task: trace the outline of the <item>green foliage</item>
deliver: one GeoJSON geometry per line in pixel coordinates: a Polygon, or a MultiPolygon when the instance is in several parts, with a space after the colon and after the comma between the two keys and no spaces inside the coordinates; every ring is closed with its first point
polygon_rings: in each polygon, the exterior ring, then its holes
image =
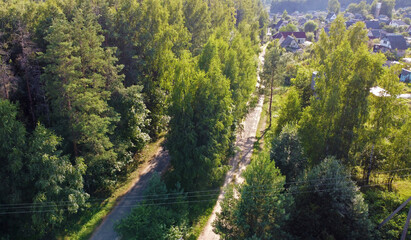
{"type": "Polygon", "coordinates": [[[296,77],[291,80],[292,85],[295,86],[295,87],[299,94],[302,108],[303,107],[307,107],[309,105],[311,96],[313,96],[313,91],[311,87],[312,82],[312,78],[313,72],[308,69],[304,67],[299,67],[301,68],[298,68],[296,77]]]}
{"type": "Polygon", "coordinates": [[[288,91],[286,98],[283,105],[281,107],[278,119],[276,128],[275,133],[278,134],[282,131],[283,127],[287,124],[296,124],[300,120],[301,114],[301,102],[300,97],[296,89],[297,88],[291,87],[288,91]]]}
{"type": "Polygon", "coordinates": [[[294,125],[285,125],[278,137],[275,137],[272,143],[270,156],[271,160],[275,162],[282,174],[286,176],[287,182],[291,182],[296,181],[297,177],[308,167],[306,156],[305,158],[304,153],[298,134],[297,129],[294,125]]]}
{"type": "MultiPolygon", "coordinates": [[[[232,107],[231,109],[232,102],[229,87],[229,82],[221,72],[217,49],[209,52],[207,46],[201,56],[212,56],[209,54],[214,54],[210,63],[203,63],[208,66],[208,71],[205,75],[202,71],[195,71],[190,63],[186,62],[181,65],[178,71],[176,82],[176,87],[173,96],[173,104],[170,112],[171,116],[170,129],[168,138],[170,143],[168,146],[172,160],[173,170],[171,174],[175,180],[181,182],[183,188],[188,190],[203,188],[216,183],[223,175],[227,152],[230,145],[231,127],[233,120],[231,115],[232,107]],[[199,170],[197,171],[191,171],[194,166],[199,170]]],[[[200,57],[200,62],[205,57],[200,57]]]]}
{"type": "Polygon", "coordinates": [[[83,175],[86,169],[80,158],[73,167],[67,155],[63,156],[57,148],[60,144],[61,139],[52,132],[39,124],[32,134],[28,135],[24,126],[20,121],[16,120],[17,107],[6,100],[0,100],[1,123],[0,127],[1,137],[1,151],[4,155],[0,157],[3,166],[0,176],[5,185],[0,190],[1,196],[0,201],[4,212],[21,212],[26,213],[28,217],[22,218],[15,214],[10,214],[7,219],[3,218],[0,219],[1,226],[0,230],[4,236],[16,236],[23,239],[32,238],[43,238],[53,233],[56,227],[63,223],[68,213],[75,213],[84,205],[89,195],[83,192],[83,175]],[[17,228],[19,232],[14,232],[17,228]]]}
{"type": "Polygon", "coordinates": [[[398,33],[398,28],[394,26],[389,25],[385,25],[384,27],[383,25],[383,30],[384,30],[388,33],[398,33]]]}
{"type": "Polygon", "coordinates": [[[276,85],[278,86],[281,82],[283,76],[285,72],[286,58],[283,56],[287,53],[280,47],[277,41],[272,42],[274,43],[270,43],[266,50],[266,54],[265,57],[263,70],[262,74],[263,85],[268,87],[269,86],[276,85]]]}
{"type": "Polygon", "coordinates": [[[225,57],[223,73],[230,81],[230,88],[232,95],[233,102],[235,106],[233,113],[235,120],[239,119],[246,113],[247,103],[256,86],[257,78],[256,74],[257,70],[257,64],[255,58],[255,52],[252,43],[239,33],[236,34],[225,57]]]}
{"type": "Polygon", "coordinates": [[[364,200],[362,195],[355,183],[349,179],[349,174],[341,164],[334,158],[326,158],[324,161],[307,173],[291,188],[295,201],[289,228],[293,235],[302,239],[372,239],[372,226],[368,216],[368,207],[364,200]]]}
{"type": "Polygon", "coordinates": [[[381,1],[374,1],[371,6],[371,13],[375,13],[376,8],[376,4],[379,2],[381,2],[382,3],[380,13],[380,15],[385,15],[389,17],[390,18],[392,18],[392,13],[394,9],[396,0],[383,0],[381,1]]]}
{"type": "Polygon", "coordinates": [[[26,146],[26,130],[24,126],[21,122],[16,120],[17,112],[17,106],[11,103],[7,100],[0,100],[0,158],[2,167],[0,170],[0,175],[3,183],[0,187],[0,201],[5,204],[9,203],[20,202],[24,196],[21,191],[20,186],[23,182],[21,171],[24,166],[24,157],[26,146]]]}
{"type": "MultiPolygon", "coordinates": [[[[376,190],[367,190],[364,196],[365,200],[369,206],[369,213],[371,221],[376,225],[380,224],[384,220],[397,208],[405,201],[402,199],[395,193],[376,190]]],[[[407,216],[407,206],[398,213],[389,221],[379,229],[375,230],[379,239],[400,239],[404,226],[407,216]]],[[[408,228],[407,236],[411,236],[411,230],[408,228]]]]}
{"type": "Polygon", "coordinates": [[[176,240],[185,235],[184,231],[185,229],[183,222],[179,222],[187,212],[187,208],[186,203],[178,203],[185,201],[185,197],[182,193],[178,194],[180,190],[172,191],[168,191],[165,185],[161,180],[159,175],[154,175],[150,181],[148,187],[145,192],[146,199],[139,206],[135,207],[129,215],[118,223],[115,228],[121,237],[127,239],[150,239],[154,240],[161,239],[172,239],[176,240]],[[151,196],[161,196],[160,200],[150,200],[152,199],[156,199],[151,196]],[[169,204],[175,202],[177,202],[175,206],[169,205],[169,204]],[[168,205],[160,204],[165,202],[169,203],[168,205]]]}
{"type": "MultiPolygon", "coordinates": [[[[32,217],[37,222],[22,221],[12,215],[9,222],[5,217],[0,219],[5,235],[11,239],[30,239],[53,238],[66,230],[65,224],[75,225],[71,215],[82,208],[86,195],[83,190],[95,196],[107,196],[137,163],[134,159],[135,153],[141,151],[149,140],[154,140],[170,127],[170,142],[175,143],[175,163],[197,161],[203,165],[196,172],[191,164],[186,170],[190,172],[185,187],[195,189],[199,186],[208,187],[222,179],[227,168],[227,161],[235,135],[235,130],[248,108],[247,104],[256,86],[257,55],[261,38],[265,36],[268,19],[264,6],[259,0],[218,1],[188,0],[124,0],[74,1],[60,0],[38,1],[0,1],[0,97],[19,104],[19,109],[10,103],[2,116],[10,120],[4,125],[8,130],[0,141],[3,151],[4,168],[0,173],[6,184],[2,189],[5,203],[32,202],[35,195],[40,211],[32,217]],[[70,209],[52,208],[50,213],[43,213],[45,201],[58,204],[61,199],[73,203],[70,209]],[[37,185],[31,189],[24,185],[26,180],[22,173],[35,175],[32,180],[37,185]],[[52,174],[66,177],[56,179],[46,174],[39,173],[39,167],[48,168],[52,174]],[[189,89],[190,93],[183,103],[177,98],[189,89]],[[188,141],[180,141],[184,136],[190,136],[188,141]],[[192,179],[202,179],[204,185],[192,179]],[[186,126],[194,127],[188,132],[186,126]],[[26,155],[30,151],[32,158],[26,155]],[[179,107],[186,107],[187,112],[179,107]]],[[[179,238],[187,231],[183,225],[173,225],[164,238],[179,238]]]]}
{"type": "Polygon", "coordinates": [[[288,23],[287,25],[280,28],[279,31],[282,32],[297,32],[298,30],[297,26],[296,26],[292,23],[288,23]]]}
{"type": "Polygon", "coordinates": [[[120,120],[117,122],[115,130],[111,137],[113,143],[116,147],[116,152],[118,153],[119,161],[123,163],[125,167],[132,159],[133,153],[141,151],[145,145],[150,139],[149,135],[147,133],[147,128],[150,122],[147,117],[148,111],[145,106],[141,92],[142,86],[134,85],[127,88],[120,88],[113,96],[109,104],[120,114],[120,120]]]}
{"type": "Polygon", "coordinates": [[[197,56],[201,51],[202,46],[206,43],[210,33],[211,21],[211,16],[206,2],[201,0],[187,0],[184,7],[185,25],[188,30],[191,34],[191,51],[197,56]]]}
{"type": "Polygon", "coordinates": [[[377,79],[383,78],[383,69],[384,57],[380,55],[374,55],[370,53],[364,40],[366,33],[363,24],[358,23],[346,31],[343,19],[340,15],[332,24],[329,38],[323,31],[319,41],[315,46],[316,61],[315,68],[318,73],[315,79],[315,89],[316,97],[311,99],[311,106],[304,109],[300,123],[300,133],[305,150],[312,161],[316,162],[328,155],[333,155],[346,160],[357,130],[362,127],[368,115],[368,101],[369,90],[377,79]]]}
{"type": "Polygon", "coordinates": [[[30,181],[31,189],[33,196],[33,205],[31,211],[35,212],[31,216],[33,227],[39,236],[43,236],[50,231],[50,227],[57,225],[63,222],[66,215],[65,210],[75,214],[85,203],[89,195],[84,193],[82,176],[86,170],[86,166],[79,157],[76,162],[75,167],[71,164],[67,155],[62,156],[60,151],[57,148],[61,140],[49,130],[39,124],[29,140],[29,145],[27,151],[28,161],[26,165],[28,168],[28,181],[30,181]]]}
{"type": "MultiPolygon", "coordinates": [[[[362,14],[364,16],[368,14],[368,11],[370,11],[370,6],[366,4],[368,3],[366,1],[362,1],[358,4],[354,3],[349,4],[346,10],[346,12],[350,12],[354,14],[362,14]]],[[[375,12],[370,12],[373,13],[375,12]]]]}
{"type": "Polygon", "coordinates": [[[318,27],[317,23],[311,20],[307,21],[304,25],[304,32],[314,32],[316,31],[318,27]]]}
{"type": "Polygon", "coordinates": [[[340,9],[340,4],[338,0],[329,0],[328,3],[328,10],[329,12],[333,12],[337,14],[339,13],[340,9]]]}
{"type": "Polygon", "coordinates": [[[244,173],[245,183],[237,186],[230,185],[226,191],[225,197],[221,204],[222,211],[217,214],[217,219],[213,224],[215,232],[225,239],[284,239],[288,237],[288,233],[284,232],[283,227],[288,218],[287,212],[292,201],[292,197],[281,192],[285,182],[285,178],[281,175],[279,169],[275,167],[275,163],[269,159],[268,154],[261,154],[252,162],[244,173]]]}
{"type": "Polygon", "coordinates": [[[390,170],[405,166],[409,166],[410,152],[404,149],[403,150],[404,132],[411,127],[409,117],[410,112],[408,108],[401,100],[396,97],[401,92],[401,86],[395,73],[399,70],[391,69],[385,69],[383,76],[378,80],[377,84],[384,89],[385,96],[379,97],[372,95],[369,97],[370,105],[370,113],[369,117],[365,123],[364,128],[359,133],[358,139],[353,147],[354,158],[364,169],[368,171],[368,178],[371,171],[375,169],[379,169],[390,170]]]}
{"type": "Polygon", "coordinates": [[[50,98],[54,113],[53,120],[56,131],[65,138],[67,150],[73,151],[75,157],[84,157],[87,167],[87,174],[86,181],[90,191],[106,191],[113,187],[116,169],[116,154],[113,149],[108,135],[111,131],[111,126],[116,120],[116,115],[107,103],[110,97],[109,89],[120,85],[121,78],[117,74],[118,68],[114,66],[115,59],[111,55],[111,50],[102,48],[103,36],[99,35],[101,29],[93,14],[79,10],[75,14],[73,21],[61,20],[56,20],[50,28],[50,32],[46,38],[49,43],[47,50],[43,58],[48,64],[42,77],[46,84],[47,94],[50,98]],[[106,72],[109,68],[113,71],[106,72]]]}

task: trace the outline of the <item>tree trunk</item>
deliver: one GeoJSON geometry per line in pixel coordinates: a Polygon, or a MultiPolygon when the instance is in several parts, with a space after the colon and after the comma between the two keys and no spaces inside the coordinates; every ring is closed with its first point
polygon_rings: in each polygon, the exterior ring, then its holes
{"type": "Polygon", "coordinates": [[[392,189],[392,185],[394,178],[394,176],[390,176],[388,182],[388,190],[390,191],[394,190],[392,189]]]}
{"type": "Polygon", "coordinates": [[[371,173],[373,161],[374,147],[374,143],[372,146],[370,157],[368,168],[366,180],[366,185],[370,184],[369,183],[369,181],[371,173]]]}
{"type": "MultiPolygon", "coordinates": [[[[79,153],[78,155],[78,149],[76,139],[77,141],[76,135],[74,131],[72,126],[70,126],[71,130],[72,140],[73,144],[73,148],[74,156],[77,157],[78,157],[79,153]]],[[[71,113],[72,109],[71,105],[71,101],[69,99],[67,103],[68,104],[69,116],[70,125],[74,124],[73,123],[73,119],[71,113]]]]}

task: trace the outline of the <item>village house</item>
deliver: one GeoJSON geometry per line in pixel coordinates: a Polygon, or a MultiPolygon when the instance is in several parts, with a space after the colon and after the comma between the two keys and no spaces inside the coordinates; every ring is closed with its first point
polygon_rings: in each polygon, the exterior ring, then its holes
{"type": "Polygon", "coordinates": [[[363,15],[358,13],[355,14],[355,19],[363,21],[365,19],[363,15]]]}
{"type": "Polygon", "coordinates": [[[275,27],[276,31],[279,31],[280,28],[287,25],[289,22],[290,21],[285,21],[281,19],[277,24],[275,27]]]}
{"type": "Polygon", "coordinates": [[[380,25],[380,21],[378,20],[366,20],[365,22],[367,30],[368,29],[381,29],[380,25]]]}
{"type": "Polygon", "coordinates": [[[301,49],[300,48],[295,38],[290,35],[289,34],[280,44],[280,46],[288,50],[293,52],[299,49],[301,49]]]}
{"type": "Polygon", "coordinates": [[[344,18],[347,19],[352,19],[356,16],[355,15],[349,12],[345,12],[347,13],[344,13],[344,18]]]}
{"type": "Polygon", "coordinates": [[[355,23],[359,21],[355,19],[350,19],[352,20],[349,20],[345,22],[347,30],[350,26],[351,26],[355,24],[355,23]]]}
{"type": "Polygon", "coordinates": [[[303,44],[306,40],[306,33],[304,32],[280,32],[273,36],[274,39],[279,39],[279,41],[280,43],[285,40],[288,36],[294,36],[296,40],[297,44],[303,44]]]}
{"type": "Polygon", "coordinates": [[[329,23],[333,22],[337,17],[337,15],[333,12],[329,12],[331,13],[327,13],[329,14],[327,15],[325,20],[329,23]]]}
{"type": "Polygon", "coordinates": [[[399,27],[408,26],[406,23],[401,20],[397,20],[393,19],[390,23],[389,25],[395,27],[399,27]]]}
{"type": "Polygon", "coordinates": [[[400,77],[400,81],[403,82],[407,83],[411,83],[411,70],[403,69],[402,70],[400,77]]]}
{"type": "Polygon", "coordinates": [[[307,21],[304,17],[300,18],[298,21],[298,25],[299,27],[303,27],[304,25],[307,21]]]}
{"type": "Polygon", "coordinates": [[[407,44],[405,39],[402,35],[398,34],[386,34],[386,36],[381,39],[380,44],[374,46],[374,51],[378,51],[385,52],[388,50],[392,51],[392,52],[396,51],[397,55],[400,56],[404,56],[405,52],[407,48],[407,44]]]}
{"type": "Polygon", "coordinates": [[[391,20],[390,20],[388,16],[384,15],[379,15],[378,19],[380,22],[384,22],[385,24],[389,24],[391,20]]]}
{"type": "Polygon", "coordinates": [[[369,39],[380,39],[385,37],[387,33],[385,30],[379,29],[369,29],[368,35],[369,39]]]}

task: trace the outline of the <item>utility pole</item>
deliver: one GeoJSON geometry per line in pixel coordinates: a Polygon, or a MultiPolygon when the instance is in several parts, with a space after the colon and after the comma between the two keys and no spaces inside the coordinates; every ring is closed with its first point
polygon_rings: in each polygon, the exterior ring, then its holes
{"type": "Polygon", "coordinates": [[[273,91],[273,72],[271,75],[271,79],[270,94],[269,112],[269,128],[271,127],[272,121],[272,107],[273,91]]]}
{"type": "MultiPolygon", "coordinates": [[[[397,213],[402,209],[411,201],[411,197],[399,206],[389,217],[388,217],[381,223],[379,224],[378,229],[380,228],[387,222],[397,213]]],[[[407,219],[405,223],[401,238],[401,240],[405,240],[411,217],[411,206],[408,213],[407,219]]]]}

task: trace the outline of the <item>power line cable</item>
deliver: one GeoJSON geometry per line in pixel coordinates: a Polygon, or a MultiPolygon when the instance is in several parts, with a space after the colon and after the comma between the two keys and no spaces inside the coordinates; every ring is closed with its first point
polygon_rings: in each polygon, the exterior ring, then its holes
{"type": "MultiPolygon", "coordinates": [[[[240,193],[249,193],[247,192],[256,193],[253,195],[262,196],[269,196],[284,195],[309,193],[316,192],[314,193],[324,192],[328,192],[345,189],[350,189],[350,187],[345,187],[339,188],[323,189],[319,189],[307,191],[291,191],[281,192],[285,190],[282,188],[276,188],[263,190],[243,191],[240,193]],[[270,194],[263,194],[263,192],[268,193],[273,191],[277,191],[270,194]]],[[[162,202],[156,203],[150,203],[144,202],[136,204],[136,203],[125,205],[115,207],[122,208],[130,208],[140,206],[150,206],[176,204],[190,203],[212,201],[216,199],[214,197],[212,198],[205,199],[199,200],[189,200],[177,202],[169,201],[162,202]]],[[[34,210],[30,211],[20,211],[4,212],[0,212],[0,215],[12,214],[31,213],[37,213],[54,212],[58,210],[63,211],[69,211],[69,209],[61,208],[56,210],[42,210],[38,211],[34,210]]],[[[360,186],[358,188],[377,186],[388,185],[389,183],[383,184],[372,184],[360,186]]],[[[212,196],[217,196],[221,194],[213,194],[212,196]]],[[[395,185],[399,183],[391,183],[395,185]]],[[[225,193],[223,191],[223,196],[225,193]]],[[[55,207],[54,205],[50,207],[55,207]]],[[[344,195],[339,195],[342,196],[344,195]]]]}

